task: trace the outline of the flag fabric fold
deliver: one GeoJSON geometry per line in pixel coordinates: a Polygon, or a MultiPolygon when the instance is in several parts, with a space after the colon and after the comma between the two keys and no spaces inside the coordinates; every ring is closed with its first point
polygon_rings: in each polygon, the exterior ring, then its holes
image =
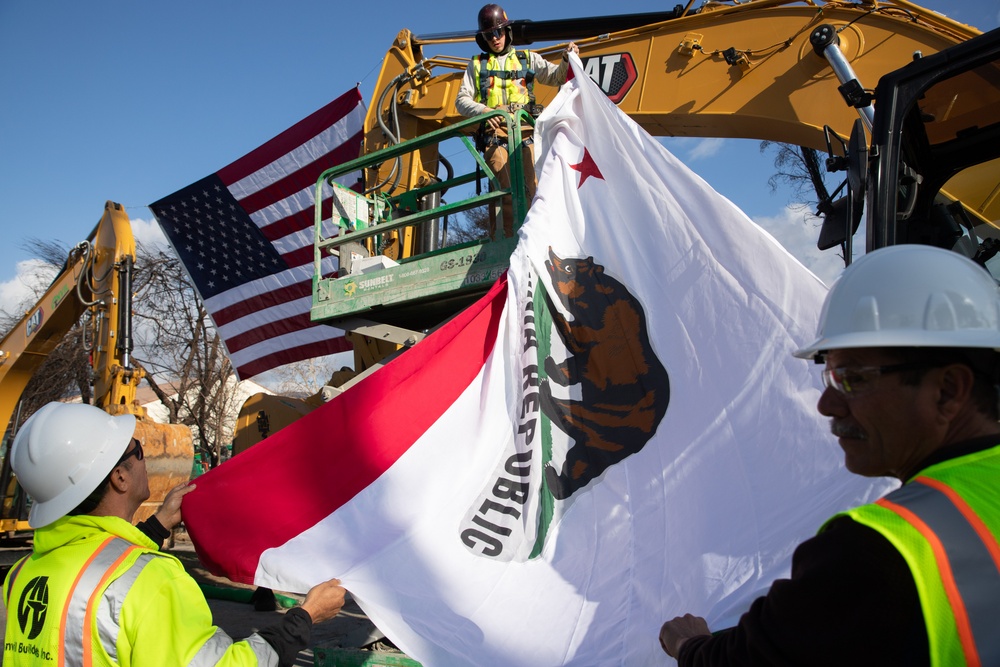
{"type": "Polygon", "coordinates": [[[668,662],[656,639],[662,622],[685,611],[705,615],[714,629],[730,625],[775,578],[787,575],[792,550],[832,514],[883,493],[887,484],[846,474],[838,447],[815,408],[821,385],[818,371],[790,355],[813,334],[826,287],[773,240],[608,101],[572,56],[573,75],[537,123],[539,187],[506,276],[477,304],[348,392],[205,476],[184,504],[185,522],[203,561],[219,574],[277,589],[297,591],[338,576],[371,618],[401,649],[426,665],[636,665],[668,662]]]}
{"type": "MultiPolygon", "coordinates": [[[[340,330],[310,321],[314,226],[313,204],[315,183],[322,171],[359,156],[365,111],[359,91],[356,87],[221,170],[150,205],[151,210],[193,281],[223,341],[238,378],[245,379],[281,365],[350,349],[340,330]]],[[[337,271],[336,257],[323,259],[324,273],[337,271]]],[[[357,182],[357,173],[337,179],[349,187],[357,182]]],[[[327,210],[332,193],[324,198],[327,210]]]]}

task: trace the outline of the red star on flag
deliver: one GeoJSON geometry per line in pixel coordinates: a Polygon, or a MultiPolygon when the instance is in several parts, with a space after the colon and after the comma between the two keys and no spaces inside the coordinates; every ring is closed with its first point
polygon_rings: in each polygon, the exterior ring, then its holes
{"type": "Polygon", "coordinates": [[[584,155],[580,163],[570,165],[571,168],[580,172],[581,178],[577,188],[582,187],[583,183],[591,176],[605,180],[596,164],[586,148],[584,148],[584,155]]]}

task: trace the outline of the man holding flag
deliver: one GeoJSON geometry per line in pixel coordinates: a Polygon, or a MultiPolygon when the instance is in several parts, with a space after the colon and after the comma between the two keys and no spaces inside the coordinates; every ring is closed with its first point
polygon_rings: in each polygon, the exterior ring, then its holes
{"type": "MultiPolygon", "coordinates": [[[[32,502],[28,521],[35,530],[32,553],[14,564],[3,585],[4,602],[8,610],[3,659],[7,665],[128,665],[135,667],[169,665],[214,665],[218,667],[291,666],[297,654],[309,644],[312,624],[334,617],[342,608],[345,592],[336,579],[312,586],[301,606],[289,611],[279,623],[236,642],[212,623],[212,613],[196,582],[174,556],[159,552],[157,544],[131,523],[133,515],[150,494],[142,445],[134,436],[135,416],[113,416],[94,406],[54,402],[34,413],[19,430],[11,449],[11,466],[32,502]]],[[[175,523],[180,495],[175,495],[168,523],[175,523]]]]}
{"type": "Polygon", "coordinates": [[[954,252],[925,246],[905,245],[876,250],[850,266],[828,295],[815,341],[794,354],[827,365],[823,375],[826,386],[817,406],[844,450],[847,469],[860,476],[893,476],[904,485],[877,502],[837,514],[794,552],[791,579],[775,581],[767,595],[755,601],[736,627],[711,635],[706,620],[690,614],[665,622],[660,633],[661,647],[684,667],[719,665],[1000,665],[1000,635],[995,631],[1000,603],[1000,429],[998,421],[998,383],[1000,379],[1000,299],[994,281],[983,268],[954,252]]]}

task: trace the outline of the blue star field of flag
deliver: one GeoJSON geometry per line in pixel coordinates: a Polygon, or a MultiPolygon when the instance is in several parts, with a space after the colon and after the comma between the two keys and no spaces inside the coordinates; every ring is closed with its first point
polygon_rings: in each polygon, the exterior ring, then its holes
{"type": "Polygon", "coordinates": [[[213,174],[150,205],[159,222],[204,298],[208,298],[237,286],[287,269],[288,267],[269,241],[242,208],[217,175],[213,174]]]}

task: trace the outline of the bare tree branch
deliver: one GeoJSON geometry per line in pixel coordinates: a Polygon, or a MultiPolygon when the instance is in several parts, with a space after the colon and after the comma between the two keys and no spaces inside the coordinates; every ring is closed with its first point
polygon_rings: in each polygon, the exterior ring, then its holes
{"type": "Polygon", "coordinates": [[[222,342],[192,284],[177,257],[164,249],[148,249],[139,244],[138,251],[135,310],[137,348],[136,355],[155,379],[149,381],[153,391],[166,407],[173,421],[192,427],[197,449],[212,467],[220,462],[222,451],[231,441],[230,423],[238,408],[235,404],[235,373],[226,355],[222,342]],[[168,390],[164,382],[173,385],[168,390]]]}
{"type": "MultiPolygon", "coordinates": [[[[164,249],[144,247],[141,243],[137,245],[136,273],[134,277],[133,326],[136,348],[133,354],[134,361],[146,370],[146,379],[153,392],[166,408],[169,423],[188,425],[192,429],[197,450],[210,465],[219,464],[222,450],[232,439],[229,425],[238,408],[235,404],[235,375],[219,336],[187,275],[176,256],[164,249]]],[[[35,374],[22,395],[21,419],[25,419],[45,403],[79,393],[84,402],[93,403],[92,370],[84,343],[87,321],[85,316],[68,333],[35,374]]],[[[25,246],[45,264],[38,269],[57,273],[65,264],[69,250],[59,242],[31,239],[25,246]]],[[[7,331],[20,321],[21,315],[0,313],[0,328],[7,331]]],[[[18,310],[27,310],[40,293],[18,310]]]]}

